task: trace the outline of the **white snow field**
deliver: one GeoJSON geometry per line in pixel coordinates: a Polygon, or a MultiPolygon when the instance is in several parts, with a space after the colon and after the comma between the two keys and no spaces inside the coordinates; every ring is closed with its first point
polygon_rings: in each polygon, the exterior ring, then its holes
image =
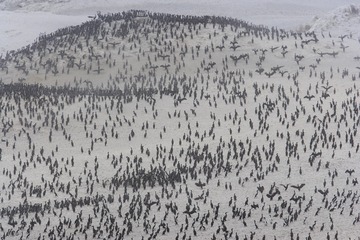
{"type": "Polygon", "coordinates": [[[339,35],[344,34],[354,35],[354,37],[360,38],[360,5],[359,4],[355,5],[347,5],[336,9],[320,17],[315,17],[310,25],[311,27],[308,31],[314,31],[321,32],[330,31],[335,33],[339,35]]]}
{"type": "Polygon", "coordinates": [[[360,76],[360,42],[356,35],[328,29],[312,32],[297,32],[259,26],[231,18],[176,15],[143,11],[128,11],[123,13],[94,15],[94,19],[80,25],[64,28],[37,38],[35,42],[17,50],[9,51],[0,58],[0,135],[0,239],[236,239],[343,239],[358,240],[360,236],[360,197],[358,181],[360,175],[358,130],[360,122],[359,86],[360,76]]]}
{"type": "MultiPolygon", "coordinates": [[[[0,33],[2,37],[0,39],[0,54],[4,54],[9,50],[18,49],[33,42],[42,32],[50,33],[61,27],[67,27],[73,25],[77,25],[88,20],[88,15],[95,15],[98,10],[104,13],[111,13],[124,11],[134,9],[147,10],[155,12],[159,12],[190,15],[211,15],[231,17],[244,20],[256,24],[270,27],[274,26],[288,30],[298,30],[305,29],[308,25],[312,26],[314,18],[321,18],[325,16],[334,9],[352,4],[359,4],[358,0],[305,0],[301,1],[293,0],[202,0],[195,1],[189,0],[155,0],[151,1],[145,0],[61,0],[2,0],[0,3],[0,33]]],[[[354,21],[355,25],[351,23],[354,27],[355,31],[359,32],[358,28],[359,22],[354,21]]],[[[337,29],[342,29],[341,24],[337,24],[337,29]]],[[[348,24],[347,20],[344,24],[348,24]]]]}
{"type": "Polygon", "coordinates": [[[0,11],[0,27],[1,31],[0,46],[0,55],[4,55],[7,51],[17,49],[34,42],[39,36],[45,33],[50,33],[56,31],[57,29],[73,25],[78,25],[78,24],[88,20],[86,16],[69,16],[57,15],[52,13],[46,12],[26,12],[0,11]]]}

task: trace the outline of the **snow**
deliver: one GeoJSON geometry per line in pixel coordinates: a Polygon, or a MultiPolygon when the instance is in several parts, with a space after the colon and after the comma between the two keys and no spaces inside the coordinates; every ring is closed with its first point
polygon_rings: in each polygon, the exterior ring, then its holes
{"type": "MultiPolygon", "coordinates": [[[[316,36],[306,33],[277,32],[279,37],[252,29],[238,28],[216,24],[188,24],[152,21],[145,17],[131,18],[127,36],[117,36],[124,20],[109,23],[101,20],[85,24],[99,30],[89,37],[86,32],[39,39],[39,32],[50,33],[58,28],[89,20],[88,15],[95,15],[96,5],[102,3],[101,12],[116,11],[112,1],[5,1],[0,2],[3,29],[2,50],[17,49],[36,40],[37,47],[29,47],[2,57],[0,61],[0,106],[1,112],[0,201],[0,237],[7,239],[65,238],[84,239],[112,239],[124,229],[133,228],[123,239],[177,239],[209,239],[214,235],[218,239],[235,239],[235,234],[246,240],[255,232],[255,239],[290,239],[291,232],[303,239],[311,235],[312,239],[343,239],[356,240],[360,234],[360,197],[356,181],[360,178],[359,143],[360,106],[357,100],[360,95],[360,45],[356,36],[342,36],[341,28],[347,20],[355,24],[346,7],[333,12],[332,16],[342,16],[329,30],[314,24],[316,36]],[[48,204],[50,210],[24,215],[6,212],[21,204],[48,204]],[[156,181],[154,185],[136,186],[134,179],[170,179],[170,173],[181,174],[173,186],[156,181]],[[43,92],[39,95],[35,86],[74,88],[86,95],[43,92]],[[90,197],[90,203],[68,209],[60,204],[79,201],[90,197]],[[99,89],[109,90],[108,97],[96,95],[99,89]],[[248,53],[249,59],[231,60],[248,53]],[[197,213],[186,214],[187,205],[197,213]],[[278,192],[272,200],[270,196],[277,188],[278,192]],[[136,94],[153,90],[153,94],[136,94]],[[199,188],[199,181],[206,184],[199,188]],[[10,85],[21,82],[26,85],[10,85]],[[324,197],[320,192],[328,190],[324,197]]],[[[253,6],[257,1],[244,1],[251,10],[247,14],[267,26],[282,22],[293,13],[295,18],[284,25],[295,27],[309,17],[339,5],[339,1],[328,1],[325,8],[320,7],[320,1],[269,1],[260,6],[253,6]]],[[[246,7],[225,0],[222,6],[213,0],[200,10],[204,0],[196,2],[160,1],[150,3],[143,1],[120,2],[119,8],[157,8],[165,12],[180,11],[204,14],[217,11],[224,13],[231,3],[235,7],[226,13],[246,15],[246,7]]],[[[321,17],[327,28],[332,18],[321,17]]]]}
{"type": "Polygon", "coordinates": [[[335,33],[339,35],[344,34],[351,34],[355,37],[360,38],[360,5],[346,5],[348,6],[343,6],[332,11],[322,16],[316,16],[313,21],[313,22],[309,31],[316,31],[320,32],[322,31],[331,32],[335,33]]]}
{"type": "Polygon", "coordinates": [[[58,15],[48,12],[29,12],[25,13],[23,12],[1,11],[0,16],[1,21],[0,22],[1,35],[0,42],[0,55],[5,53],[9,50],[17,49],[34,42],[38,38],[40,34],[49,33],[57,30],[57,29],[69,26],[76,25],[87,20],[87,17],[83,16],[68,16],[58,15]]]}
{"type": "Polygon", "coordinates": [[[40,0],[2,0],[0,4],[0,28],[2,38],[0,40],[0,54],[4,53],[8,50],[17,49],[25,45],[32,43],[39,34],[45,32],[49,33],[61,27],[66,27],[70,25],[76,25],[87,20],[87,15],[95,15],[98,10],[104,13],[111,12],[116,12],[133,9],[147,10],[155,12],[161,12],[191,15],[207,15],[226,16],[241,19],[257,24],[295,30],[304,25],[310,24],[314,16],[320,16],[336,8],[348,4],[358,2],[354,0],[321,0],[313,1],[307,0],[303,1],[285,0],[247,0],[237,1],[231,0],[217,1],[213,0],[209,1],[201,0],[197,1],[159,0],[148,1],[144,0],[125,1],[109,0],[52,0],[48,1],[40,0]]]}

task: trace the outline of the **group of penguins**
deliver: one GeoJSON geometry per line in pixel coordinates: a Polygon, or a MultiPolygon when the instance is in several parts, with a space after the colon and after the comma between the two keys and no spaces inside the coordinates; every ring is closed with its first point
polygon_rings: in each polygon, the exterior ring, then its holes
{"type": "Polygon", "coordinates": [[[304,240],[358,240],[360,236],[359,150],[360,144],[357,132],[360,122],[359,84],[360,76],[360,41],[350,34],[336,36],[328,32],[296,32],[266,27],[227,17],[178,15],[133,10],[114,14],[97,14],[81,25],[65,28],[39,38],[24,48],[11,51],[0,57],[0,188],[0,239],[147,239],[273,240],[277,239],[304,240]]]}

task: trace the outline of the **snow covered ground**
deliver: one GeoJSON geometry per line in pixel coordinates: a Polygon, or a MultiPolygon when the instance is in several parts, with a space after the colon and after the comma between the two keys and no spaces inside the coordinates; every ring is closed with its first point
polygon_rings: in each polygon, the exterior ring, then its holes
{"type": "Polygon", "coordinates": [[[207,239],[306,239],[357,240],[360,235],[359,151],[360,97],[360,42],[356,34],[358,14],[356,5],[330,10],[350,1],[327,1],[326,9],[319,6],[325,1],[265,1],[259,6],[257,1],[223,2],[221,6],[215,1],[183,2],[158,1],[150,3],[142,1],[121,2],[116,6],[120,9],[145,8],[156,11],[196,14],[247,15],[253,22],[292,28],[309,21],[315,15],[322,15],[312,23],[315,33],[297,33],[249,25],[245,22],[227,22],[223,19],[194,18],[181,18],[165,15],[133,17],[133,12],[115,21],[119,15],[103,16],[79,26],[58,30],[50,35],[39,37],[40,32],[51,33],[58,28],[89,20],[88,15],[94,16],[96,10],[117,12],[114,1],[5,1],[0,3],[4,34],[2,40],[3,49],[19,48],[36,40],[35,44],[0,57],[0,239],[207,239]],[[285,22],[292,13],[295,18],[285,22]],[[36,21],[35,26],[26,16],[36,21]]]}
{"type": "MultiPolygon", "coordinates": [[[[320,0],[314,1],[306,0],[302,1],[290,0],[230,0],[218,1],[212,0],[208,1],[203,0],[195,1],[185,0],[181,1],[177,0],[156,0],[152,1],[138,0],[130,1],[104,0],[54,0],[50,1],[34,0],[25,1],[23,0],[2,0],[0,4],[0,29],[1,33],[0,46],[0,54],[12,49],[17,49],[32,42],[37,38],[39,34],[44,32],[49,33],[61,27],[65,27],[71,25],[76,25],[87,20],[87,15],[94,15],[98,10],[104,13],[111,12],[117,12],[131,9],[150,10],[148,11],[182,14],[227,16],[245,20],[257,24],[269,26],[277,26],[281,28],[296,30],[308,24],[312,24],[314,17],[321,17],[339,7],[350,4],[356,4],[358,0],[320,0]]],[[[326,23],[321,23],[322,29],[326,23]]],[[[356,25],[352,30],[357,30],[356,25]]],[[[320,24],[316,22],[316,27],[320,24]]],[[[337,29],[342,28],[337,25],[337,29]]],[[[330,31],[329,26],[326,29],[330,31]]]]}
{"type": "Polygon", "coordinates": [[[322,16],[318,16],[314,18],[314,19],[310,25],[311,26],[310,31],[327,32],[332,32],[339,35],[344,34],[350,34],[355,37],[360,38],[360,3],[355,5],[348,5],[340,7],[322,16]]]}
{"type": "Polygon", "coordinates": [[[141,16],[134,18],[129,14],[115,21],[117,15],[109,16],[41,38],[32,46],[3,57],[0,63],[1,155],[0,227],[2,239],[73,239],[171,239],[298,239],[357,239],[360,234],[360,194],[358,190],[360,146],[359,138],[360,106],[357,100],[360,95],[360,43],[355,37],[325,33],[293,33],[274,29],[270,30],[248,25],[244,22],[229,23],[219,17],[214,24],[206,18],[180,20],[175,16],[141,16]]]}
{"type": "Polygon", "coordinates": [[[48,12],[15,12],[5,10],[7,11],[0,11],[0,27],[1,31],[0,46],[0,55],[6,53],[6,51],[20,48],[35,41],[39,36],[44,33],[49,33],[55,31],[60,28],[66,27],[67,26],[76,25],[87,20],[87,17],[83,16],[67,16],[59,15],[48,12]]]}

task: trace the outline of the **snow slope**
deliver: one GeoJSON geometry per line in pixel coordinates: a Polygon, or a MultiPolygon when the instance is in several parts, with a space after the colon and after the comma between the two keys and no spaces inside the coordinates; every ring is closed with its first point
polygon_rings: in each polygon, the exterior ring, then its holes
{"type": "Polygon", "coordinates": [[[52,0],[48,1],[40,0],[4,0],[0,2],[0,26],[1,36],[0,43],[0,54],[7,50],[20,48],[20,47],[33,42],[36,37],[42,32],[50,32],[55,30],[60,27],[65,27],[71,25],[76,25],[86,20],[87,15],[94,15],[97,11],[108,12],[117,12],[132,9],[136,9],[180,14],[203,15],[212,15],[233,17],[251,22],[255,24],[261,24],[269,26],[276,26],[287,29],[298,29],[300,25],[304,25],[312,20],[314,16],[319,16],[342,5],[358,2],[355,0],[322,0],[314,1],[306,0],[302,1],[288,0],[243,0],[239,1],[231,0],[217,1],[213,0],[209,1],[202,0],[196,1],[185,0],[181,1],[177,0],[154,0],[150,1],[142,0],[127,1],[107,0],[52,0]],[[38,11],[45,12],[43,15],[38,11]],[[68,17],[64,17],[61,15],[67,15],[68,17]]]}
{"type": "Polygon", "coordinates": [[[356,37],[360,38],[360,5],[348,5],[336,9],[322,16],[315,17],[311,27],[309,31],[326,31],[334,33],[339,35],[344,34],[351,34],[356,37]]]}
{"type": "Polygon", "coordinates": [[[69,26],[76,25],[87,20],[87,16],[68,16],[58,15],[48,12],[29,12],[25,13],[21,12],[4,11],[0,11],[0,27],[1,31],[0,44],[0,55],[6,53],[6,51],[11,50],[18,49],[24,46],[33,42],[38,38],[40,34],[48,33],[56,31],[57,29],[69,26]]]}
{"type": "Polygon", "coordinates": [[[5,239],[53,239],[58,238],[79,239],[140,239],[220,239],[266,239],[310,239],[356,239],[360,236],[359,147],[360,106],[357,100],[360,95],[359,74],[360,45],[356,40],[346,37],[341,40],[335,35],[296,34],[241,25],[224,25],[222,20],[215,24],[204,22],[191,25],[192,19],[182,22],[152,19],[146,17],[130,18],[113,21],[95,21],[41,39],[31,47],[9,54],[0,61],[1,161],[0,182],[1,236],[5,239]],[[59,87],[52,90],[40,86],[59,87]],[[61,87],[74,89],[62,91],[61,87]]]}

